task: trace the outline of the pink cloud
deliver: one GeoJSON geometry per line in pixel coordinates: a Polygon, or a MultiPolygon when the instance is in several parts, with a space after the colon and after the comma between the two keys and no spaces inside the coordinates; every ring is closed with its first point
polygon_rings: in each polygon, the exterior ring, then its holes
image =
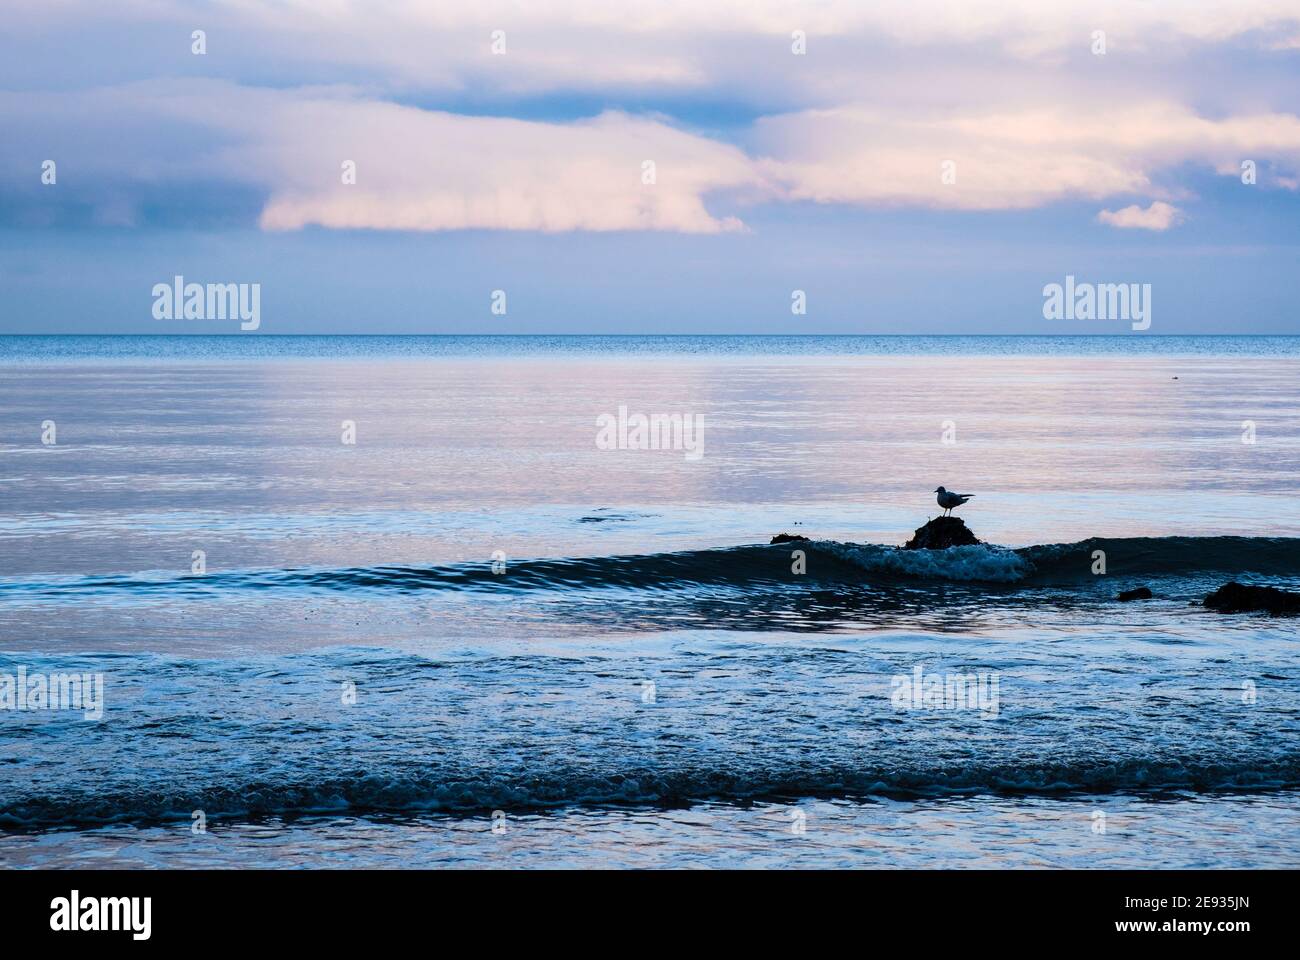
{"type": "Polygon", "coordinates": [[[1166,231],[1184,220],[1182,212],[1178,208],[1161,201],[1155,201],[1145,208],[1134,204],[1115,211],[1103,210],[1099,212],[1097,218],[1099,222],[1123,229],[1142,229],[1154,231],[1166,231]]]}

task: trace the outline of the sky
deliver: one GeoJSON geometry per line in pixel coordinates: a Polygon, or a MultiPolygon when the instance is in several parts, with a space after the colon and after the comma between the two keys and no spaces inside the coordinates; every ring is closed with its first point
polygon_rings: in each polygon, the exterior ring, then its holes
{"type": "Polygon", "coordinates": [[[154,285],[185,282],[259,284],[261,333],[1026,333],[1059,334],[1300,333],[1300,0],[559,0],[546,4],[413,2],[413,0],[0,0],[0,333],[239,333],[230,320],[156,317],[154,285]],[[1135,333],[1126,319],[1046,319],[1043,288],[1072,276],[1080,283],[1150,285],[1151,327],[1135,333]]]}

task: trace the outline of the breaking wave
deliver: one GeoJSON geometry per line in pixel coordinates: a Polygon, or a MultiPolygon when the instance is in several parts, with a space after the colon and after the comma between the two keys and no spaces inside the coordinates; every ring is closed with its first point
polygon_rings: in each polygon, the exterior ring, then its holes
{"type": "Polygon", "coordinates": [[[282,591],[469,591],[514,593],[536,590],[564,591],[609,589],[670,590],[701,586],[796,588],[809,583],[867,583],[890,580],[1052,584],[1094,579],[1093,566],[1098,550],[1106,555],[1107,573],[1113,576],[1183,576],[1213,573],[1300,577],[1300,538],[1216,537],[1167,537],[1163,538],[1094,538],[1074,543],[1011,548],[989,544],[955,547],[939,551],[902,549],[887,545],[817,540],[775,546],[755,545],[639,555],[513,560],[502,573],[494,573],[490,561],[424,567],[387,565],[346,568],[295,568],[222,572],[199,576],[146,576],[30,577],[0,581],[0,596],[62,598],[80,595],[212,595],[231,590],[282,591]],[[805,577],[791,577],[791,550],[805,548],[833,561],[811,565],[805,577]]]}
{"type": "Polygon", "coordinates": [[[942,550],[906,550],[876,545],[818,541],[811,545],[816,551],[828,553],[869,573],[880,573],[907,578],[1010,583],[1024,580],[1034,569],[1034,565],[1017,551],[1004,547],[986,544],[957,546],[942,550]]]}
{"type": "Polygon", "coordinates": [[[685,805],[710,801],[739,802],[797,797],[928,797],[969,794],[1068,796],[1074,794],[1149,793],[1175,790],[1226,793],[1300,788],[1300,755],[1259,763],[1217,762],[1200,759],[1137,759],[1049,762],[1027,765],[969,763],[950,767],[920,765],[911,769],[869,764],[855,767],[793,767],[767,770],[631,768],[617,773],[541,768],[524,777],[423,772],[360,774],[349,777],[242,782],[200,787],[171,784],[124,792],[67,790],[12,799],[0,807],[0,823],[12,828],[72,826],[119,822],[144,823],[190,819],[192,811],[201,809],[209,819],[288,815],[441,812],[467,814],[501,809],[519,813],[568,806],[626,806],[685,805]]]}

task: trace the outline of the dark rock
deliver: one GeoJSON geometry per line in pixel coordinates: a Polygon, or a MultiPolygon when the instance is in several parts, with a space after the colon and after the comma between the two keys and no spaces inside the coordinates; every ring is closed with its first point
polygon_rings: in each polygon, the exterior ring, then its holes
{"type": "Polygon", "coordinates": [[[942,516],[928,521],[925,525],[915,531],[913,537],[903,545],[903,549],[946,549],[953,546],[976,545],[981,543],[959,517],[952,516],[942,516]]]}
{"type": "Polygon", "coordinates": [[[1134,589],[1120,592],[1117,598],[1120,601],[1126,601],[1152,599],[1153,595],[1151,591],[1145,587],[1139,587],[1134,589]]]}
{"type": "Polygon", "coordinates": [[[1300,594],[1271,587],[1244,585],[1234,581],[1226,584],[1205,598],[1203,605],[1222,613],[1233,613],[1257,611],[1265,611],[1275,616],[1300,614],[1300,594]]]}
{"type": "Polygon", "coordinates": [[[809,542],[809,538],[802,535],[794,535],[782,533],[775,536],[771,539],[770,544],[778,544],[794,542],[809,542]]]}

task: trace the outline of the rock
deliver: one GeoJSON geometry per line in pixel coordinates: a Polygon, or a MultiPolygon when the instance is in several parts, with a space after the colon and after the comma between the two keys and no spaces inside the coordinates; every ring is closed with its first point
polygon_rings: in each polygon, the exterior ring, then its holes
{"type": "Polygon", "coordinates": [[[1134,589],[1120,592],[1117,598],[1120,601],[1126,601],[1152,599],[1153,595],[1149,588],[1143,587],[1139,587],[1134,589]]]}
{"type": "Polygon", "coordinates": [[[809,542],[809,538],[802,535],[793,535],[785,533],[780,533],[771,539],[770,544],[778,544],[794,542],[809,542]]]}
{"type": "Polygon", "coordinates": [[[1271,587],[1244,585],[1234,581],[1226,584],[1205,598],[1203,605],[1222,613],[1233,613],[1257,611],[1265,611],[1275,616],[1300,614],[1300,594],[1271,587]]]}
{"type": "Polygon", "coordinates": [[[903,545],[903,549],[946,549],[953,546],[976,545],[981,543],[959,517],[952,516],[942,516],[928,521],[925,525],[915,531],[913,537],[903,545]]]}

